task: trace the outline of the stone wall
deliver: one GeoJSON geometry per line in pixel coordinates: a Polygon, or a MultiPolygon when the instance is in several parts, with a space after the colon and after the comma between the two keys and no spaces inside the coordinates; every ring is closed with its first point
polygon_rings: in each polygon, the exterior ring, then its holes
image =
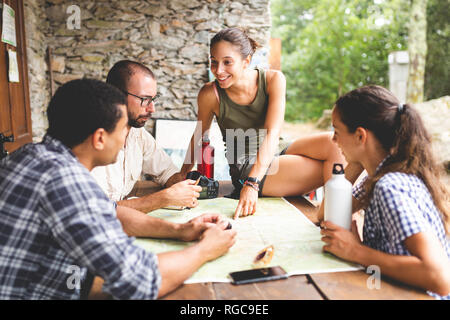
{"type": "MultiPolygon", "coordinates": [[[[197,94],[202,85],[208,81],[209,49],[208,45],[211,37],[224,27],[241,26],[248,28],[250,35],[262,45],[268,48],[270,33],[270,19],[269,0],[154,0],[138,1],[116,0],[79,1],[67,0],[31,0],[26,2],[27,37],[29,41],[29,59],[33,122],[33,135],[37,139],[43,136],[45,124],[45,115],[41,110],[46,108],[49,98],[49,80],[45,63],[45,51],[47,46],[52,47],[53,75],[56,85],[60,85],[70,80],[85,77],[91,77],[104,80],[109,69],[116,62],[122,59],[136,60],[144,63],[154,71],[158,79],[158,91],[162,94],[154,118],[195,119],[197,107],[196,100],[197,94]],[[80,8],[81,18],[80,28],[71,30],[67,27],[67,20],[70,14],[66,13],[68,6],[76,4],[80,8]]],[[[150,121],[149,128],[154,125],[150,121]]]]}
{"type": "Polygon", "coordinates": [[[45,12],[43,4],[44,1],[38,0],[28,0],[24,2],[25,28],[26,36],[29,89],[32,125],[33,139],[36,141],[40,140],[48,126],[46,115],[46,110],[50,97],[50,83],[48,79],[48,69],[46,59],[46,52],[47,46],[44,34],[47,24],[45,17],[45,12]]]}
{"type": "Polygon", "coordinates": [[[450,117],[450,96],[445,96],[440,98],[417,104],[415,106],[422,118],[425,126],[432,137],[433,149],[439,162],[443,164],[450,174],[450,127],[447,122],[450,117]]]}

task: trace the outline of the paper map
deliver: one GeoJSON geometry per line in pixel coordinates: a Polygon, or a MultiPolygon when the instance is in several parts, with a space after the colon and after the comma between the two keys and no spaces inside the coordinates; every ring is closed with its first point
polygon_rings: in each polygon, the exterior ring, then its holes
{"type": "MultiPolygon", "coordinates": [[[[324,244],[321,240],[320,229],[311,222],[297,209],[282,198],[259,198],[255,215],[235,220],[232,219],[238,200],[223,198],[218,198],[209,200],[199,200],[199,204],[196,208],[180,211],[161,209],[153,211],[149,215],[175,222],[183,223],[204,213],[218,213],[230,219],[233,229],[237,231],[237,239],[235,244],[226,255],[205,264],[184,283],[213,282],[231,282],[227,275],[231,272],[252,269],[253,260],[261,249],[269,245],[274,245],[274,256],[269,266],[281,265],[289,275],[359,270],[360,266],[346,262],[330,254],[321,251],[324,244]]],[[[158,253],[182,249],[193,244],[188,242],[172,240],[138,238],[134,243],[154,253],[158,253]]]]}

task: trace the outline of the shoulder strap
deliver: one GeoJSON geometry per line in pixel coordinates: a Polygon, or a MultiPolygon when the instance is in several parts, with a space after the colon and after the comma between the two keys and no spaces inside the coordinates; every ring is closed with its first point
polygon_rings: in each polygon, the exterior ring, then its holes
{"type": "Polygon", "coordinates": [[[259,75],[261,82],[260,80],[260,85],[262,86],[264,94],[267,96],[267,77],[266,70],[262,68],[257,68],[258,70],[259,75]]]}
{"type": "Polygon", "coordinates": [[[220,100],[216,84],[216,83],[214,80],[213,86],[216,97],[219,104],[220,106],[220,100]]]}

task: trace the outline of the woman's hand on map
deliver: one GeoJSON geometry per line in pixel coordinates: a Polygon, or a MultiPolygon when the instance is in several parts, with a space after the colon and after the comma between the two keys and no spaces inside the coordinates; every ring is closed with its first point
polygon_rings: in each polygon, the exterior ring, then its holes
{"type": "Polygon", "coordinates": [[[249,186],[244,185],[244,186],[241,191],[240,195],[240,199],[234,215],[234,219],[238,218],[239,217],[244,217],[249,215],[253,215],[256,211],[256,205],[258,198],[258,191],[257,191],[253,188],[249,186]]]}
{"type": "Polygon", "coordinates": [[[219,214],[203,214],[185,223],[180,225],[180,235],[179,239],[185,241],[192,241],[200,239],[205,231],[209,228],[213,227],[217,227],[224,230],[228,227],[228,221],[224,217],[219,214]]]}
{"type": "Polygon", "coordinates": [[[329,252],[345,260],[352,261],[356,255],[355,254],[356,250],[362,245],[358,234],[356,225],[356,221],[352,221],[352,231],[343,228],[329,221],[322,221],[320,225],[321,227],[321,234],[324,236],[320,239],[327,244],[323,247],[323,251],[329,252]]]}

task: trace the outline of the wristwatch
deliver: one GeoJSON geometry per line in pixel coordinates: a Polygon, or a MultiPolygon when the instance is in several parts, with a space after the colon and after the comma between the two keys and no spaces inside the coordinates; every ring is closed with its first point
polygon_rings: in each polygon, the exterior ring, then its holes
{"type": "Polygon", "coordinates": [[[259,184],[257,185],[261,184],[261,182],[258,178],[254,177],[247,177],[247,180],[245,181],[248,181],[252,183],[259,184]]]}

